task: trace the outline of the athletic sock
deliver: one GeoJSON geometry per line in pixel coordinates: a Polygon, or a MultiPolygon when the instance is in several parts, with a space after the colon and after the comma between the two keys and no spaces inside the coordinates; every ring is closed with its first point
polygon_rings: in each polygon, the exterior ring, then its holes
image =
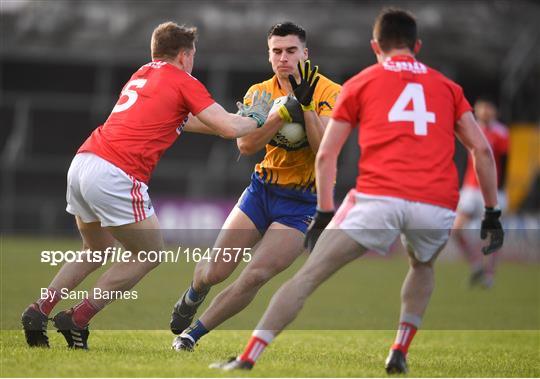
{"type": "Polygon", "coordinates": [[[200,320],[197,320],[194,325],[189,327],[183,334],[182,332],[183,335],[187,334],[193,341],[194,343],[198,341],[202,336],[206,335],[209,331],[203,324],[200,320]]]}
{"type": "Polygon", "coordinates": [[[193,287],[193,283],[192,281],[189,288],[184,297],[184,301],[190,306],[196,305],[203,301],[208,293],[208,290],[204,291],[196,291],[193,287]]]}
{"type": "Polygon", "coordinates": [[[244,351],[237,359],[241,361],[246,361],[254,364],[264,350],[271,342],[275,337],[273,333],[267,330],[255,330],[252,335],[244,351]]]}
{"type": "Polygon", "coordinates": [[[89,299],[85,299],[74,307],[73,310],[72,319],[75,325],[80,328],[83,328],[87,326],[92,317],[94,317],[101,309],[92,304],[89,299]]]}
{"type": "Polygon", "coordinates": [[[399,350],[406,355],[408,353],[408,349],[414,337],[421,322],[421,318],[418,316],[410,314],[403,314],[400,318],[400,322],[395,341],[391,348],[393,350],[399,350]]]}
{"type": "Polygon", "coordinates": [[[413,338],[416,333],[417,329],[414,325],[403,322],[401,322],[393,345],[391,346],[392,350],[398,350],[402,351],[405,355],[408,353],[408,349],[411,342],[413,338]]]}
{"type": "Polygon", "coordinates": [[[47,316],[49,316],[50,313],[55,306],[61,299],[60,293],[56,289],[52,287],[47,288],[47,296],[36,301],[36,303],[40,312],[47,316]]]}

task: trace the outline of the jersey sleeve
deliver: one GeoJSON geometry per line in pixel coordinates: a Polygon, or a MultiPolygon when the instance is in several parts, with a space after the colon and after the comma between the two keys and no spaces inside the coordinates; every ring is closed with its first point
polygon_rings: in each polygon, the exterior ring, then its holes
{"type": "Polygon", "coordinates": [[[456,122],[460,119],[463,114],[469,111],[472,111],[472,107],[468,101],[465,97],[462,87],[457,84],[452,82],[452,91],[454,96],[455,106],[455,111],[454,118],[456,122]]]}
{"type": "Polygon", "coordinates": [[[341,90],[341,86],[335,83],[330,82],[322,92],[322,93],[316,104],[317,112],[319,116],[324,116],[331,117],[333,110],[335,107],[338,96],[341,90]]]}
{"type": "Polygon", "coordinates": [[[344,84],[338,97],[332,114],[332,119],[339,121],[344,121],[350,123],[353,128],[357,126],[359,120],[358,119],[359,110],[358,109],[358,102],[356,99],[356,92],[352,86],[350,81],[344,84]]]}
{"type": "Polygon", "coordinates": [[[185,103],[186,106],[193,115],[196,115],[214,103],[215,101],[210,94],[204,85],[196,79],[191,76],[182,86],[182,91],[185,103]]]}

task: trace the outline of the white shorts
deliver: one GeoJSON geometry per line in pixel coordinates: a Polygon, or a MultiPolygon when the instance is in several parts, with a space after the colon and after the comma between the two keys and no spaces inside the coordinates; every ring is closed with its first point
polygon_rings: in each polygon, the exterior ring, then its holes
{"type": "MultiPolygon", "coordinates": [[[[472,219],[478,219],[483,217],[484,211],[484,202],[482,194],[480,188],[468,186],[464,186],[460,192],[460,198],[459,203],[457,208],[458,212],[463,213],[467,215],[472,219]]],[[[498,191],[498,204],[501,210],[505,210],[507,201],[506,200],[506,195],[504,191],[498,191]]]]}
{"type": "Polygon", "coordinates": [[[335,216],[330,227],[339,227],[353,239],[366,248],[383,255],[387,254],[397,237],[401,235],[404,246],[414,251],[415,258],[423,263],[428,261],[445,246],[455,219],[455,212],[450,209],[421,202],[410,201],[394,197],[363,194],[353,189],[348,194],[335,216]]]}
{"type": "Polygon", "coordinates": [[[102,227],[119,226],[141,221],[153,215],[154,211],[148,193],[148,188],[146,184],[136,179],[111,163],[92,153],[79,153],[73,159],[68,172],[66,198],[67,204],[66,211],[81,218],[83,222],[87,223],[100,221],[102,227]]]}

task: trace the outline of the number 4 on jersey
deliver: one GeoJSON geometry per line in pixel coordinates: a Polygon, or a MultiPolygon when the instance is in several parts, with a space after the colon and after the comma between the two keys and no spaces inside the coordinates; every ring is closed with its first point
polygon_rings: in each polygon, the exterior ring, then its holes
{"type": "Polygon", "coordinates": [[[436,121],[435,113],[427,111],[423,87],[421,84],[415,83],[408,83],[401,93],[388,114],[388,122],[405,121],[409,121],[414,123],[414,135],[428,135],[428,123],[435,123],[436,121]],[[412,110],[407,110],[406,107],[412,101],[412,110]]]}

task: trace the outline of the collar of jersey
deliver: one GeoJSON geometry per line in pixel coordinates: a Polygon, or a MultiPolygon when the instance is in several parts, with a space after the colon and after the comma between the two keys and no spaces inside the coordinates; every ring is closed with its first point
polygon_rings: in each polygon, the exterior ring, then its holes
{"type": "Polygon", "coordinates": [[[171,67],[178,70],[182,71],[184,71],[174,65],[164,60],[160,59],[152,59],[152,62],[162,62],[166,64],[162,67],[171,67]]]}
{"type": "Polygon", "coordinates": [[[274,82],[274,87],[278,87],[277,88],[279,91],[280,96],[287,96],[287,93],[286,95],[281,87],[281,86],[277,77],[277,75],[272,76],[275,83],[274,82]]]}
{"type": "Polygon", "coordinates": [[[386,61],[408,61],[413,62],[417,60],[412,56],[406,55],[397,55],[395,56],[394,56],[386,58],[386,61]]]}

